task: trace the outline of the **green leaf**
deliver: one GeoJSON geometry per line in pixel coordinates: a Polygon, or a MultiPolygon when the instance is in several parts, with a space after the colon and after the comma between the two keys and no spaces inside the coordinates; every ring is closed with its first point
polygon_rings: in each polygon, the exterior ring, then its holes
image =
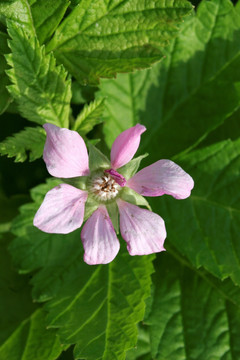
{"type": "MultiPolygon", "coordinates": [[[[0,271],[1,275],[0,280],[1,295],[0,300],[0,316],[1,320],[0,337],[0,350],[3,343],[9,338],[16,328],[18,328],[24,320],[30,316],[32,312],[34,312],[36,308],[32,301],[27,277],[19,276],[13,268],[12,266],[11,259],[7,250],[7,246],[9,245],[9,237],[7,234],[3,234],[0,238],[0,271]]],[[[1,210],[4,205],[7,209],[8,213],[10,209],[9,202],[5,201],[5,203],[1,200],[1,210]]],[[[12,212],[15,213],[16,209],[12,212]]],[[[8,215],[7,218],[9,220],[8,215]]]]}
{"type": "Polygon", "coordinates": [[[7,138],[2,142],[0,144],[0,155],[6,155],[9,157],[16,157],[15,162],[21,162],[25,161],[28,157],[28,151],[29,153],[29,161],[33,161],[41,157],[43,152],[44,144],[45,144],[46,136],[44,129],[37,127],[35,128],[31,127],[27,127],[22,131],[12,136],[7,138]]]}
{"type": "Polygon", "coordinates": [[[44,47],[40,47],[37,39],[33,36],[29,36],[20,28],[9,22],[9,33],[12,39],[9,43],[12,53],[7,56],[8,64],[12,67],[7,72],[12,84],[8,88],[11,94],[18,103],[21,114],[29,120],[42,125],[47,122],[63,127],[68,127],[70,107],[71,91],[70,79],[66,79],[67,74],[62,66],[56,67],[55,60],[52,54],[46,56],[44,47]]]}
{"type": "Polygon", "coordinates": [[[92,101],[89,105],[85,105],[84,109],[81,112],[78,116],[74,124],[73,129],[74,130],[78,131],[81,135],[85,135],[86,134],[92,130],[94,126],[102,122],[102,121],[101,117],[104,110],[104,99],[100,99],[93,102],[92,101]]]}
{"type": "Polygon", "coordinates": [[[82,249],[79,230],[67,235],[47,234],[33,227],[32,222],[33,217],[47,190],[53,186],[53,181],[49,181],[48,184],[36,187],[32,192],[35,203],[25,205],[20,209],[21,213],[15,220],[12,230],[17,237],[12,243],[10,248],[15,262],[22,273],[35,271],[31,282],[33,286],[33,297],[39,301],[49,300],[44,307],[49,312],[48,319],[48,327],[57,328],[61,343],[68,344],[77,344],[75,348],[75,359],[85,358],[94,360],[101,359],[124,359],[126,350],[134,346],[137,338],[137,329],[136,324],[143,318],[145,307],[144,299],[150,295],[151,274],[153,270],[152,265],[153,256],[132,257],[124,250],[125,244],[122,244],[122,249],[113,262],[107,265],[91,266],[84,263],[82,257],[82,249]]]}
{"type": "Polygon", "coordinates": [[[166,196],[150,201],[154,211],[159,212],[166,221],[166,225],[168,234],[168,241],[172,243],[182,254],[186,256],[193,265],[198,268],[201,266],[205,267],[209,272],[222,279],[229,277],[236,283],[240,285],[240,270],[239,253],[240,249],[239,236],[240,212],[239,192],[240,180],[240,139],[234,142],[228,141],[218,143],[209,147],[198,150],[181,157],[175,160],[193,177],[195,184],[191,197],[183,201],[176,200],[171,197],[166,196]]]}
{"type": "Polygon", "coordinates": [[[17,215],[18,211],[18,207],[29,200],[28,196],[22,195],[15,195],[11,197],[7,197],[7,196],[0,192],[0,234],[5,233],[10,231],[11,223],[12,219],[17,215]]]}
{"type": "Polygon", "coordinates": [[[0,22],[6,25],[7,21],[10,20],[14,22],[17,26],[23,28],[25,32],[29,34],[36,35],[36,32],[33,21],[31,11],[28,0],[7,0],[5,1],[1,1],[0,4],[0,22]]]}
{"type": "Polygon", "coordinates": [[[23,355],[25,360],[43,360],[41,359],[55,360],[61,353],[64,349],[64,347],[60,345],[59,339],[56,335],[56,331],[51,329],[49,330],[46,329],[46,316],[45,312],[41,310],[37,310],[17,328],[4,344],[0,348],[0,357],[3,359],[7,359],[16,360],[23,359],[23,355]]]}
{"type": "Polygon", "coordinates": [[[9,20],[13,21],[17,26],[23,28],[28,34],[33,36],[37,36],[41,44],[52,35],[59,23],[62,19],[67,8],[70,2],[67,0],[49,0],[46,7],[46,0],[7,0],[0,3],[0,20],[4,25],[9,20]]]}
{"type": "Polygon", "coordinates": [[[148,130],[142,137],[142,151],[150,152],[150,158],[154,161],[164,158],[168,158],[195,145],[240,107],[240,88],[240,74],[238,70],[240,66],[240,15],[229,0],[221,0],[207,1],[203,0],[199,6],[196,16],[186,18],[175,40],[172,41],[166,51],[166,58],[151,69],[127,75],[118,75],[117,80],[101,80],[101,90],[99,96],[105,96],[106,111],[104,115],[104,128],[107,144],[111,146],[113,139],[122,131],[138,123],[144,124],[148,130]]]}
{"type": "Polygon", "coordinates": [[[151,208],[148,202],[144,197],[137,193],[133,190],[127,187],[124,187],[121,192],[120,197],[124,200],[135,205],[144,206],[151,210],[151,208]]]}
{"type": "Polygon", "coordinates": [[[240,289],[232,284],[230,280],[225,280],[225,282],[217,281],[206,274],[202,276],[201,273],[196,273],[187,267],[178,262],[169,253],[164,253],[156,264],[156,272],[153,277],[153,297],[149,315],[143,322],[149,326],[151,349],[151,357],[157,360],[180,360],[227,359],[231,360],[238,359],[240,355],[239,335],[240,321],[240,289]]]}
{"type": "Polygon", "coordinates": [[[5,72],[6,69],[8,68],[4,55],[5,54],[9,53],[9,49],[7,45],[7,34],[4,33],[0,31],[0,80],[1,78],[0,85],[0,115],[5,111],[10,103],[11,99],[9,92],[8,92],[6,87],[9,83],[9,80],[5,72]]]}
{"type": "MultiPolygon", "coordinates": [[[[97,96],[105,98],[105,111],[103,115],[103,129],[105,137],[105,141],[110,149],[114,140],[120,133],[128,128],[145,121],[141,118],[141,114],[144,110],[146,105],[145,105],[149,90],[155,84],[156,86],[159,70],[158,71],[159,65],[154,65],[151,70],[138,71],[132,74],[118,74],[117,79],[102,79],[100,85],[100,90],[97,94],[97,96]]],[[[156,109],[158,105],[158,101],[155,101],[154,105],[154,109],[156,109]]],[[[156,121],[157,116],[155,114],[155,119],[156,121]]],[[[146,136],[146,132],[142,137],[146,136]]]]}
{"type": "Polygon", "coordinates": [[[151,352],[150,345],[150,337],[148,331],[146,331],[146,325],[143,329],[143,326],[139,326],[138,329],[139,332],[138,337],[138,341],[137,346],[133,349],[129,350],[126,355],[126,360],[138,360],[136,359],[143,360],[152,360],[152,358],[150,352],[151,352]]]}
{"type": "Polygon", "coordinates": [[[115,230],[118,235],[119,233],[119,212],[118,207],[115,201],[110,203],[106,204],[106,206],[108,213],[110,217],[115,230]]]}
{"type": "MultiPolygon", "coordinates": [[[[46,321],[45,323],[46,314],[43,310],[37,309],[36,304],[33,304],[30,293],[30,288],[27,283],[29,279],[28,277],[19,276],[13,268],[10,257],[7,251],[7,247],[9,243],[9,240],[5,234],[0,240],[0,271],[1,275],[0,282],[1,293],[0,302],[0,316],[1,320],[0,341],[0,359],[18,360],[21,359],[30,360],[34,359],[39,360],[46,359],[51,360],[55,360],[64,349],[60,344],[59,340],[56,336],[56,330],[46,330],[46,321]]],[[[13,207],[13,201],[11,201],[11,206],[9,206],[9,202],[5,204],[5,208],[13,207]]]]}
{"type": "Polygon", "coordinates": [[[31,14],[33,19],[34,27],[35,27],[39,42],[42,43],[46,40],[53,34],[64,15],[70,3],[70,0],[48,0],[47,5],[45,0],[28,0],[31,8],[31,14]]]}
{"type": "Polygon", "coordinates": [[[144,154],[130,161],[125,165],[122,167],[118,169],[118,172],[124,176],[126,180],[130,179],[137,171],[139,167],[142,160],[148,156],[148,154],[144,154]]]}
{"type": "Polygon", "coordinates": [[[97,170],[102,170],[111,168],[111,165],[109,160],[102,152],[89,142],[88,141],[89,153],[89,167],[91,172],[93,172],[97,170]]]}
{"type": "Polygon", "coordinates": [[[149,67],[153,63],[159,60],[162,56],[161,48],[177,33],[179,23],[184,15],[188,14],[192,8],[191,4],[187,1],[183,0],[177,0],[168,2],[160,0],[149,2],[142,0],[114,0],[116,1],[82,0],[74,9],[58,28],[53,38],[48,45],[48,51],[53,51],[59,62],[63,63],[70,73],[81,82],[86,84],[89,83],[93,85],[98,83],[99,77],[112,77],[118,72],[127,72],[137,69],[149,67]]]}

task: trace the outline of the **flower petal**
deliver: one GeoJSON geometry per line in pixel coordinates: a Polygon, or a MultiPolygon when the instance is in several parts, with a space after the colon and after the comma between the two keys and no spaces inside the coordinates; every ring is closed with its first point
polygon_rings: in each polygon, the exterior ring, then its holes
{"type": "Polygon", "coordinates": [[[67,184],[62,184],[48,191],[41,205],[34,218],[33,224],[38,228],[43,231],[49,233],[53,233],[66,234],[71,232],[80,227],[82,224],[84,216],[84,209],[86,200],[88,195],[86,191],[83,191],[72,186],[67,184]]]}
{"type": "Polygon", "coordinates": [[[119,250],[120,245],[115,232],[111,221],[105,206],[100,206],[91,216],[84,225],[81,233],[81,237],[85,253],[84,254],[84,260],[87,264],[91,265],[102,264],[106,264],[112,261],[116,256],[119,250]]]}
{"type": "Polygon", "coordinates": [[[47,133],[47,137],[44,149],[43,157],[47,167],[49,173],[53,176],[64,178],[69,178],[79,176],[84,176],[89,174],[88,157],[87,149],[85,144],[82,138],[76,131],[72,131],[64,128],[60,128],[54,125],[50,124],[45,124],[44,127],[47,133]]]}
{"type": "Polygon", "coordinates": [[[105,173],[109,173],[114,180],[122,187],[124,187],[126,184],[126,180],[123,175],[119,174],[116,170],[112,169],[107,169],[109,170],[105,170],[105,173]]]}
{"type": "Polygon", "coordinates": [[[162,218],[158,215],[148,210],[140,208],[138,206],[131,204],[119,199],[117,202],[118,204],[120,215],[120,228],[121,234],[123,238],[127,243],[127,248],[131,256],[132,255],[146,255],[154,253],[163,251],[165,250],[163,246],[166,235],[166,231],[164,222],[162,218]]]}
{"type": "Polygon", "coordinates": [[[137,125],[122,132],[115,140],[112,146],[111,153],[111,164],[113,169],[117,169],[121,167],[130,161],[133,157],[137,150],[139,146],[140,140],[140,135],[146,130],[145,126],[138,124],[137,125]]]}
{"type": "Polygon", "coordinates": [[[190,175],[185,172],[182,168],[170,160],[159,160],[151,165],[142,169],[137,173],[130,179],[128,180],[126,185],[138,193],[144,196],[160,196],[164,194],[171,195],[177,199],[184,199],[190,196],[191,191],[194,185],[194,182],[190,175]]]}

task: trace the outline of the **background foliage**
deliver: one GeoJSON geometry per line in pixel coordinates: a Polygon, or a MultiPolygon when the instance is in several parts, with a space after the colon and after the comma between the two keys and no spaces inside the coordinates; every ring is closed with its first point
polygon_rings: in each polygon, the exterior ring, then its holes
{"type": "Polygon", "coordinates": [[[47,6],[44,0],[0,0],[0,112],[1,116],[0,233],[0,359],[17,360],[67,360],[71,359],[104,360],[238,360],[240,356],[240,144],[240,1],[216,0],[189,1],[185,0],[72,0],[49,0],[47,6]],[[163,158],[170,158],[179,164],[194,178],[195,186],[191,197],[180,202],[167,196],[150,199],[151,208],[165,219],[167,231],[166,252],[151,256],[129,257],[122,240],[120,253],[110,265],[88,266],[82,260],[83,253],[79,230],[67,235],[46,234],[33,227],[32,220],[47,190],[55,186],[57,180],[49,179],[44,163],[41,159],[46,135],[41,125],[48,122],[78,131],[81,136],[94,142],[107,154],[116,136],[122,131],[138,123],[144,124],[148,130],[143,135],[138,154],[150,153],[142,160],[141,167],[163,158]]]}

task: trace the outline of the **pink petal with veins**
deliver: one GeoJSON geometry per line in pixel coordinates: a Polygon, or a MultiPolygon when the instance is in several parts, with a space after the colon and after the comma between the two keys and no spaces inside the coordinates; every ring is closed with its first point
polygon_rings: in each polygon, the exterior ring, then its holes
{"type": "Polygon", "coordinates": [[[86,192],[67,184],[62,184],[48,191],[43,201],[34,218],[33,224],[38,228],[43,231],[49,233],[53,233],[66,234],[71,232],[75,230],[81,226],[83,222],[84,214],[84,209],[88,194],[86,192]]]}
{"type": "Polygon", "coordinates": [[[170,160],[159,160],[151,165],[142,169],[137,173],[130,179],[128,180],[126,185],[138,193],[144,196],[160,196],[164,194],[171,195],[177,199],[184,199],[190,196],[194,183],[192,177],[188,174],[179,166],[170,160]]]}
{"type": "Polygon", "coordinates": [[[158,215],[148,210],[140,208],[138,206],[131,204],[119,199],[117,202],[120,214],[120,228],[121,234],[123,238],[127,243],[127,248],[131,256],[132,255],[146,255],[154,253],[163,251],[165,250],[163,246],[166,235],[166,231],[164,222],[162,218],[158,215]]]}
{"type": "Polygon", "coordinates": [[[64,128],[60,128],[54,125],[50,124],[45,124],[44,127],[47,133],[47,137],[44,149],[43,158],[46,164],[49,173],[53,176],[63,178],[68,178],[80,176],[84,176],[89,174],[88,157],[87,149],[85,144],[82,138],[76,131],[72,131],[64,128]]]}
{"type": "Polygon", "coordinates": [[[132,159],[136,152],[139,146],[141,133],[142,134],[146,130],[145,126],[138,124],[137,125],[122,132],[115,140],[112,146],[111,153],[111,164],[113,169],[117,169],[121,167],[127,163],[132,159]]]}
{"type": "Polygon", "coordinates": [[[85,253],[84,254],[84,260],[87,264],[91,265],[102,264],[106,264],[112,261],[116,256],[119,250],[120,246],[119,242],[105,206],[100,206],[91,216],[86,222],[82,229],[81,236],[85,253]]]}

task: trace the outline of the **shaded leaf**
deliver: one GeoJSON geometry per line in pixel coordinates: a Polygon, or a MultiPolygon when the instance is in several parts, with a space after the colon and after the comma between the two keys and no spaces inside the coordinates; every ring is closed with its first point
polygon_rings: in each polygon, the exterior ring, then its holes
{"type": "Polygon", "coordinates": [[[44,129],[39,127],[34,128],[28,127],[22,131],[12,136],[7,138],[2,142],[0,144],[0,155],[6,155],[9,157],[16,157],[15,160],[17,162],[21,162],[25,161],[28,157],[28,151],[29,153],[29,161],[34,161],[42,156],[44,146],[46,138],[46,134],[44,129]]]}
{"type": "Polygon", "coordinates": [[[214,1],[202,1],[195,17],[188,17],[182,25],[177,37],[170,44],[166,51],[166,57],[161,63],[154,65],[152,69],[126,75],[118,75],[117,80],[102,80],[100,95],[106,97],[106,111],[104,115],[104,129],[107,143],[110,147],[113,139],[122,131],[138,122],[144,124],[149,131],[142,136],[142,150],[150,153],[149,161],[155,161],[161,158],[167,158],[194,146],[239,108],[240,80],[240,74],[238,70],[240,66],[240,17],[230,0],[216,0],[214,1]]]}
{"type": "MultiPolygon", "coordinates": [[[[0,287],[1,291],[0,304],[0,358],[5,359],[17,360],[21,359],[30,360],[34,359],[39,360],[46,359],[51,360],[55,360],[63,350],[57,337],[55,330],[46,330],[46,325],[45,321],[46,315],[43,311],[37,308],[36,304],[33,304],[30,293],[30,288],[28,285],[28,277],[19,276],[12,266],[10,257],[7,251],[7,247],[9,243],[9,237],[5,234],[0,240],[0,287]]],[[[10,207],[8,202],[6,207],[10,207]]]]}
{"type": "Polygon", "coordinates": [[[31,359],[39,360],[46,359],[51,360],[55,360],[61,353],[64,349],[64,347],[60,345],[60,343],[55,330],[47,330],[46,325],[45,312],[41,310],[36,310],[33,314],[20,325],[0,348],[0,358],[5,359],[18,360],[23,358],[23,355],[25,360],[33,360],[31,359]]]}
{"type": "Polygon", "coordinates": [[[9,49],[7,45],[7,41],[8,35],[0,31],[0,80],[1,78],[0,85],[0,115],[5,111],[10,103],[11,99],[9,92],[7,90],[6,86],[9,85],[9,80],[5,72],[6,69],[8,68],[4,55],[5,54],[9,53],[9,49]]]}
{"type": "Polygon", "coordinates": [[[179,164],[193,177],[195,184],[192,194],[189,198],[183,201],[178,201],[168,196],[164,196],[159,199],[152,199],[150,203],[155,211],[161,213],[166,222],[169,240],[182,254],[186,256],[193,265],[198,268],[202,266],[216,276],[222,279],[229,277],[236,283],[240,285],[240,245],[239,241],[240,207],[239,197],[240,175],[240,140],[233,142],[229,140],[198,150],[176,159],[179,164]]]}
{"type": "Polygon", "coordinates": [[[153,277],[154,283],[153,299],[150,312],[148,317],[144,322],[149,325],[150,334],[151,352],[152,358],[159,360],[185,360],[222,359],[233,360],[238,359],[240,354],[239,337],[240,322],[239,318],[240,310],[240,289],[234,286],[229,279],[224,282],[207,277],[209,275],[201,276],[187,267],[178,262],[165,252],[156,266],[156,272],[153,277]]]}

